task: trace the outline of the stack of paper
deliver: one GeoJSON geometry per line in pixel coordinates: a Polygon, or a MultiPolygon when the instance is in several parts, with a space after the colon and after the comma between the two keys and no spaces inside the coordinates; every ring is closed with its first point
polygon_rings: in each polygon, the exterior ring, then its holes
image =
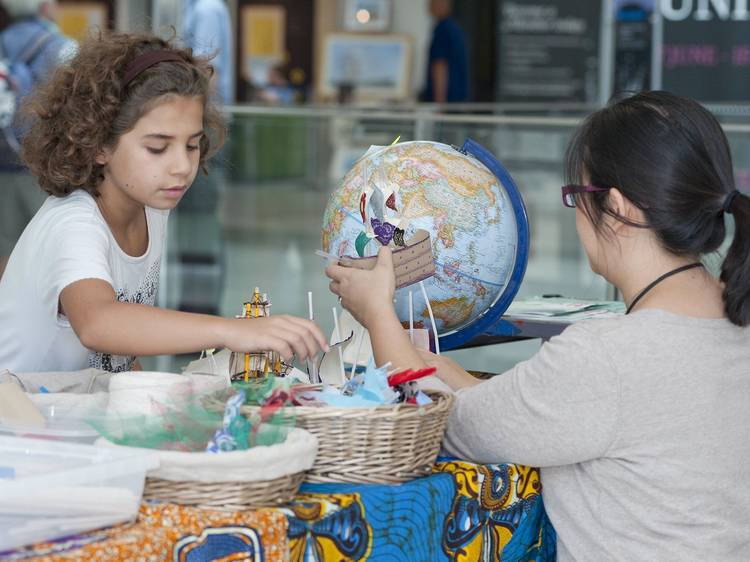
{"type": "Polygon", "coordinates": [[[38,541],[50,539],[108,526],[133,519],[138,509],[141,498],[126,487],[90,486],[54,486],[33,492],[0,497],[0,548],[9,546],[13,547],[38,541]]]}
{"type": "Polygon", "coordinates": [[[605,301],[567,298],[563,297],[531,297],[531,298],[514,301],[505,312],[507,316],[543,321],[559,321],[570,322],[595,318],[601,318],[614,316],[624,313],[625,309],[624,303],[619,301],[605,301]]]}

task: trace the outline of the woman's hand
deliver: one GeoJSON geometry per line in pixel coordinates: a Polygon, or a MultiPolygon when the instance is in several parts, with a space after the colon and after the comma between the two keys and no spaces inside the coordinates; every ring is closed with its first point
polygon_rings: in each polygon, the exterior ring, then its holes
{"type": "Polygon", "coordinates": [[[454,390],[475,385],[482,382],[470,374],[454,361],[444,355],[436,355],[428,351],[422,350],[417,350],[422,360],[430,367],[436,367],[436,376],[454,390]]]}
{"type": "Polygon", "coordinates": [[[386,247],[381,247],[379,251],[376,266],[371,270],[364,270],[332,264],[326,268],[325,273],[331,279],[330,290],[339,297],[342,304],[355,318],[359,323],[369,329],[377,318],[384,314],[392,313],[395,285],[395,278],[391,250],[386,247]]]}
{"type": "Polygon", "coordinates": [[[284,361],[289,362],[294,355],[300,360],[304,360],[315,355],[320,350],[328,351],[327,341],[321,330],[311,321],[289,315],[281,315],[262,318],[244,319],[227,319],[226,323],[223,328],[223,346],[233,351],[242,353],[273,350],[279,353],[284,361]]]}

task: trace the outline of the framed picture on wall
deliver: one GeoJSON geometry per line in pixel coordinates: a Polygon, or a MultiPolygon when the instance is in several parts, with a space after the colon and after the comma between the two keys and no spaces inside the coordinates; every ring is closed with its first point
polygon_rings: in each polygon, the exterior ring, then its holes
{"type": "Polygon", "coordinates": [[[107,30],[108,26],[108,8],[106,3],[100,2],[87,2],[65,3],[60,2],[56,8],[56,21],[62,33],[72,38],[80,41],[87,37],[91,29],[107,30]]]}
{"type": "Polygon", "coordinates": [[[410,96],[410,76],[411,44],[408,36],[392,34],[383,35],[332,33],[325,37],[323,55],[322,73],[318,83],[318,96],[328,100],[340,96],[345,89],[351,97],[359,101],[382,100],[403,100],[410,96]]]}
{"type": "Polygon", "coordinates": [[[246,5],[241,7],[241,49],[241,71],[244,77],[256,85],[263,86],[267,84],[269,73],[274,66],[284,62],[286,55],[286,24],[287,12],[285,7],[268,5],[257,6],[253,5],[246,5]]]}
{"type": "Polygon", "coordinates": [[[351,31],[389,31],[391,23],[391,0],[346,0],[344,19],[344,29],[351,31]]]}

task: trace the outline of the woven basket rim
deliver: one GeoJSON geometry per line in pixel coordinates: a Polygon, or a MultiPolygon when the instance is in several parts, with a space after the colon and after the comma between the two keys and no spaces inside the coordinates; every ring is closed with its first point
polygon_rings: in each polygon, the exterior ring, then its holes
{"type": "MultiPolygon", "coordinates": [[[[291,405],[283,407],[291,409],[298,415],[318,414],[323,413],[331,417],[348,417],[353,416],[361,418],[369,414],[377,414],[381,417],[388,417],[380,414],[388,414],[392,416],[409,417],[415,415],[423,415],[429,411],[434,409],[450,407],[455,399],[455,394],[439,390],[425,390],[425,394],[433,398],[433,402],[423,405],[403,403],[393,404],[385,404],[374,406],[349,407],[329,406],[299,406],[291,405]]],[[[257,405],[243,405],[239,410],[243,412],[259,410],[261,406],[257,405]]],[[[216,404],[220,400],[214,400],[208,403],[216,404]]]]}
{"type": "Polygon", "coordinates": [[[144,485],[144,498],[208,509],[233,511],[283,505],[292,500],[306,476],[306,472],[302,471],[283,476],[255,482],[241,481],[210,483],[188,480],[175,481],[158,478],[146,477],[144,485]]]}

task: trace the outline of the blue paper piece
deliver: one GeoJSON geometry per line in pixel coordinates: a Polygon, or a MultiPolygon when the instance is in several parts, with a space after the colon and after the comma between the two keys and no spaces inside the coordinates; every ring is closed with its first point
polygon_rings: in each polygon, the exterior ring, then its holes
{"type": "Polygon", "coordinates": [[[345,384],[340,391],[333,388],[326,388],[317,394],[318,399],[331,406],[342,407],[372,407],[387,404],[394,404],[398,399],[399,395],[388,384],[387,369],[375,367],[374,360],[371,358],[364,373],[357,375],[345,384]]]}
{"type": "Polygon", "coordinates": [[[333,390],[323,390],[318,394],[318,398],[330,406],[347,408],[364,407],[374,407],[380,405],[379,403],[358,395],[345,395],[333,390]]]}
{"type": "Polygon", "coordinates": [[[238,444],[236,440],[229,431],[232,424],[240,415],[240,407],[244,404],[246,397],[244,390],[239,390],[236,394],[229,399],[226,403],[222,426],[220,429],[217,429],[213,437],[207,445],[206,452],[218,453],[237,450],[238,444]]]}
{"type": "Polygon", "coordinates": [[[398,394],[389,386],[387,372],[386,368],[377,368],[374,363],[374,359],[371,357],[366,370],[363,376],[363,384],[360,390],[360,395],[366,396],[372,395],[383,404],[390,404],[395,402],[398,398],[398,394]]]}

